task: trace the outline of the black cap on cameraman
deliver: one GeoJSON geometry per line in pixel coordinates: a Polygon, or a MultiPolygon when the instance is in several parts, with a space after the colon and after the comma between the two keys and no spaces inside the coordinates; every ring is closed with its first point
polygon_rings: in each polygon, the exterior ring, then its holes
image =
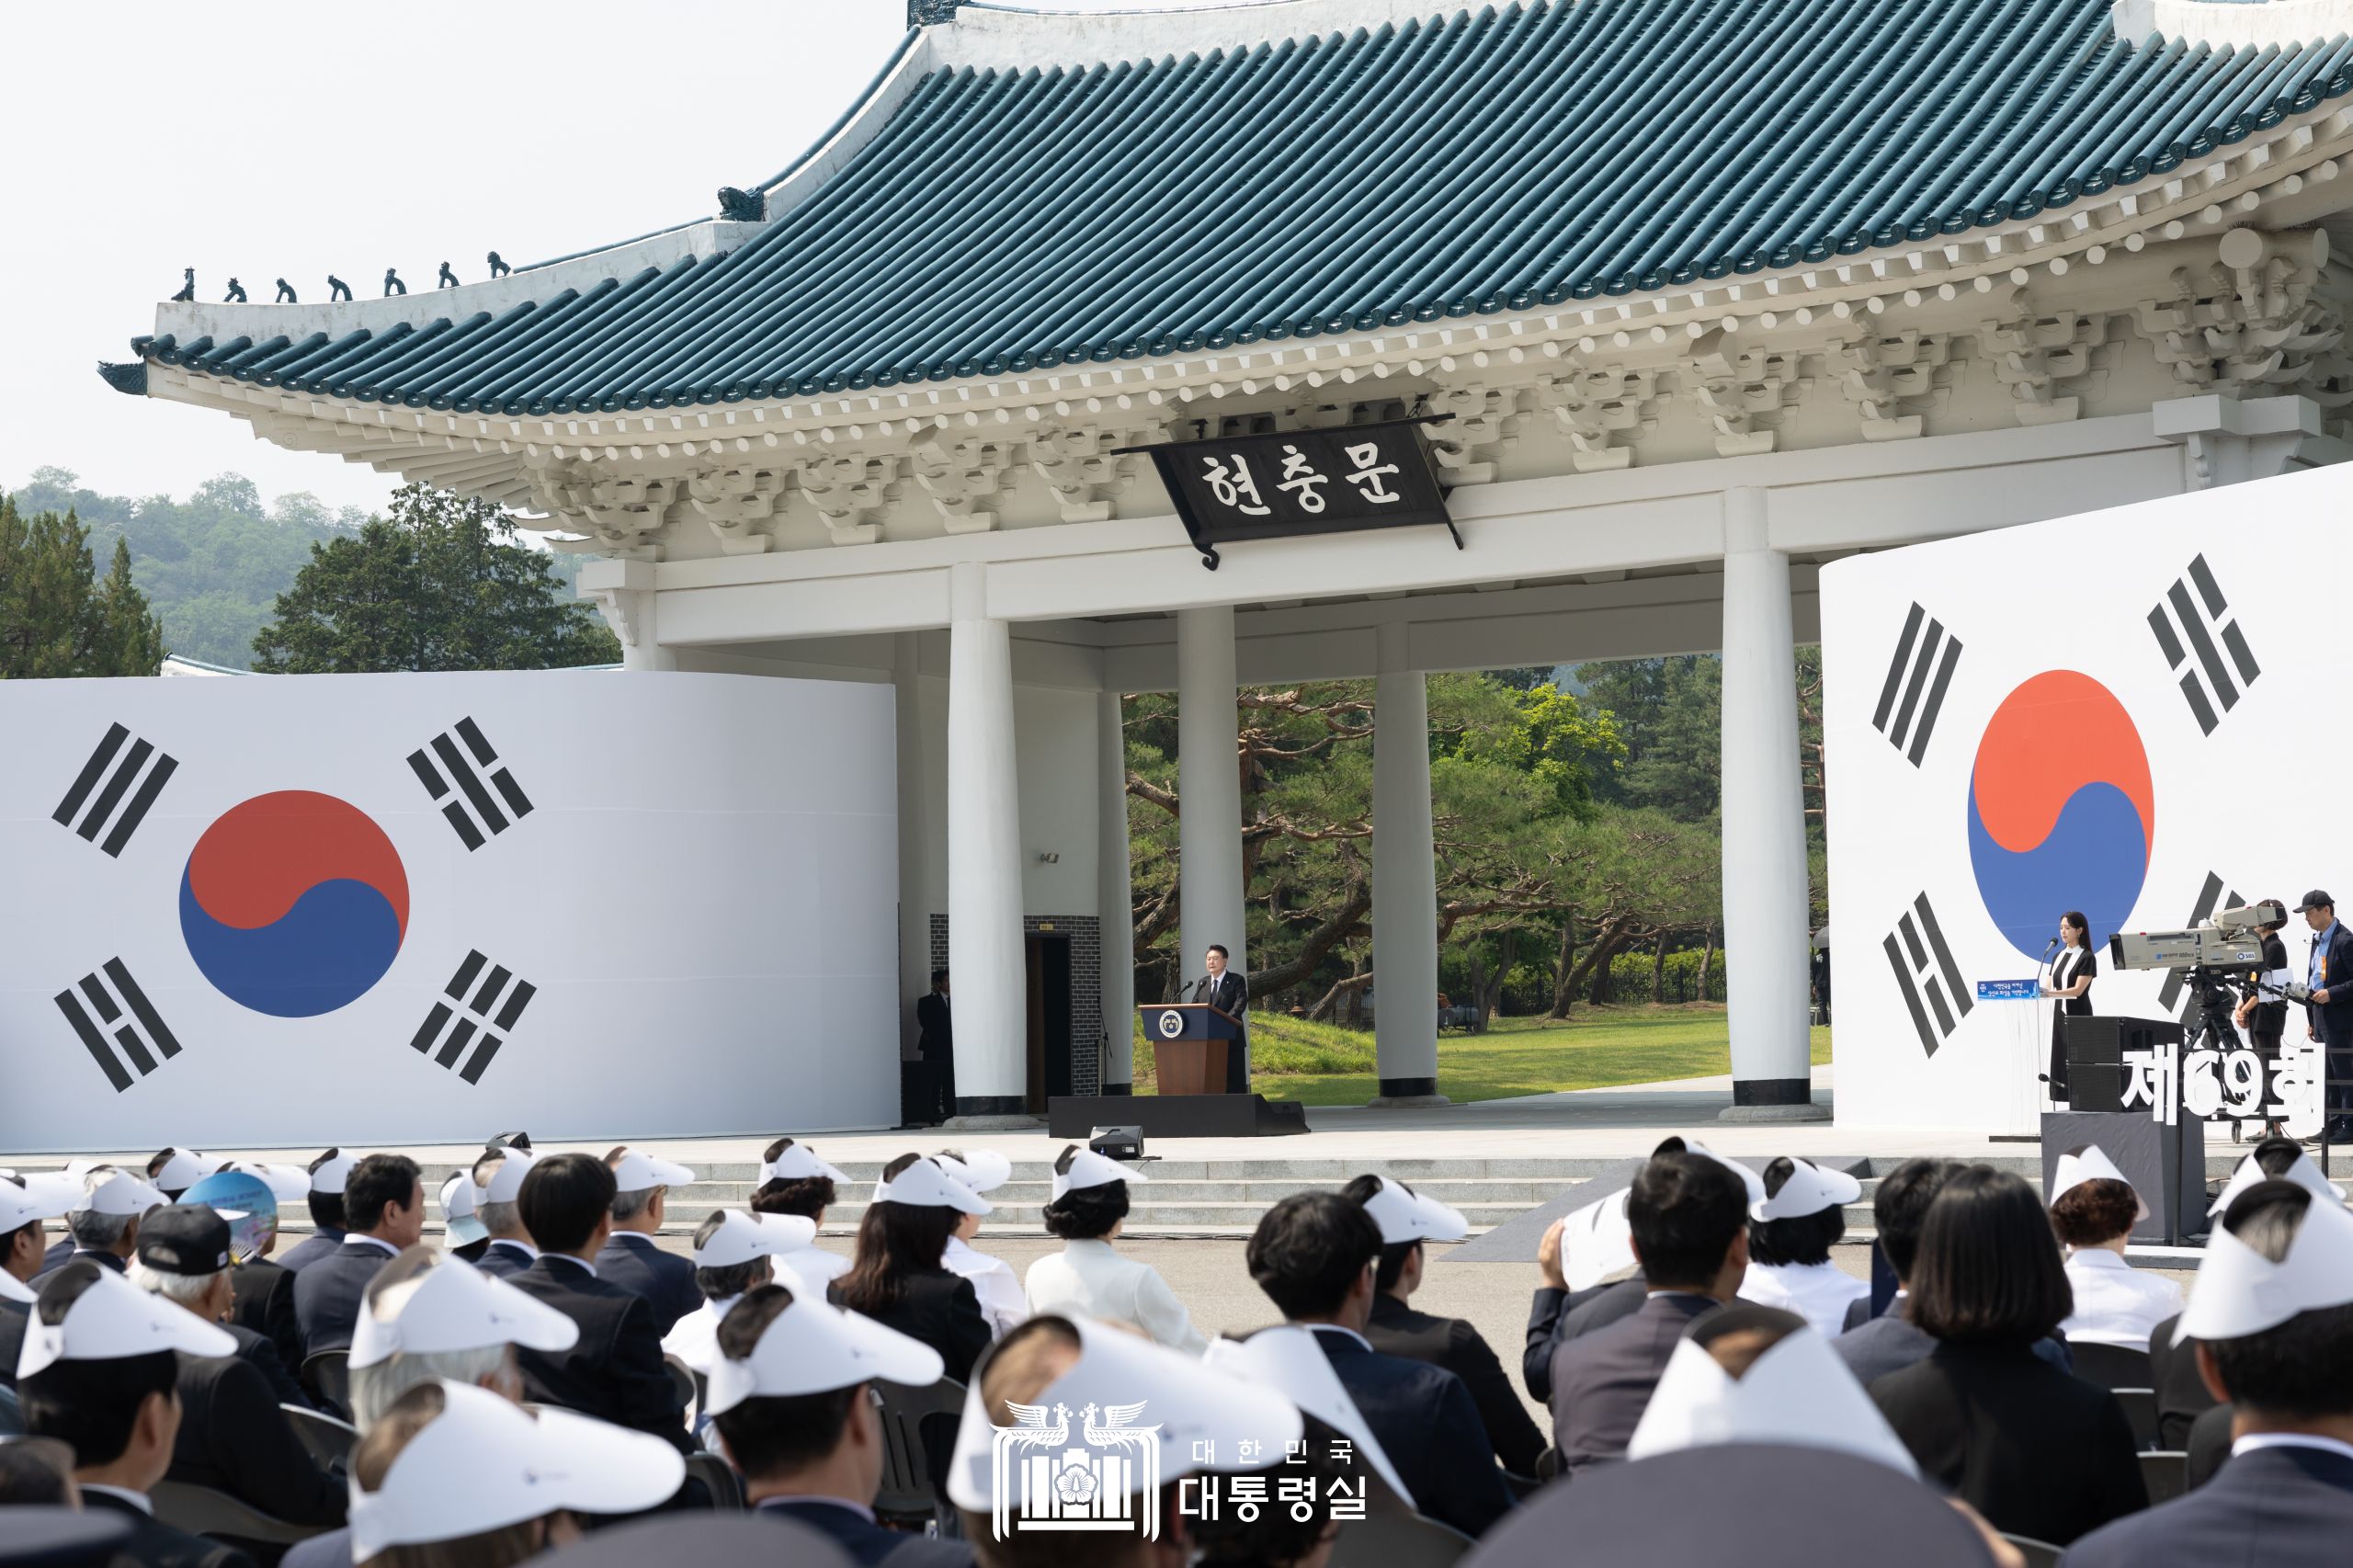
{"type": "Polygon", "coordinates": [[[2325,891],[2315,889],[2307,892],[2303,899],[2295,908],[2295,913],[2301,914],[2315,908],[2334,908],[2334,900],[2325,891]]]}

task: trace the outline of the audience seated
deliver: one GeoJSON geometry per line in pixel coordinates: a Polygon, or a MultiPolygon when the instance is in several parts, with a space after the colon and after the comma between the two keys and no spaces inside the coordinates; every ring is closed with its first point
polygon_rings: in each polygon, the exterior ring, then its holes
{"type": "Polygon", "coordinates": [[[2104,1389],[2073,1378],[2037,1356],[2033,1347],[2068,1315],[2073,1298],[2048,1218],[2033,1187],[2016,1176],[1972,1165],[1951,1175],[1927,1210],[1911,1278],[1910,1318],[1938,1343],[1927,1358],[1871,1382],[1869,1392],[1929,1478],[1969,1502],[1999,1530],[2062,1545],[2147,1504],[2131,1431],[2115,1398],[2104,1389]]]}
{"type": "Polygon", "coordinates": [[[2075,1307],[2061,1327],[2067,1340],[2146,1349],[2154,1325],[2180,1312],[2183,1299],[2180,1286],[2165,1276],[2131,1267],[2123,1257],[2131,1231],[2150,1211],[2123,1176],[2095,1144],[2070,1150],[2061,1156],[2054,1173],[2050,1208],[2052,1228],[2068,1251],[2065,1267],[2075,1307]]]}
{"type": "MultiPolygon", "coordinates": [[[[485,1390],[518,1404],[524,1395],[516,1346],[559,1352],[575,1343],[579,1330],[570,1318],[469,1265],[419,1246],[407,1249],[378,1273],[368,1289],[350,1352],[350,1385],[354,1423],[363,1437],[374,1428],[396,1402],[415,1388],[444,1380],[485,1390]]],[[[290,1548],[282,1568],[353,1568],[348,1528],[317,1535],[290,1548]]]]}
{"type": "Polygon", "coordinates": [[[1409,1301],[1424,1278],[1426,1241],[1459,1241],[1468,1233],[1468,1222],[1460,1212],[1402,1184],[1369,1174],[1350,1180],[1343,1194],[1364,1206],[1380,1229],[1383,1243],[1375,1276],[1375,1293],[1365,1335],[1377,1351],[1444,1368],[1461,1379],[1472,1396],[1499,1463],[1509,1472],[1532,1478],[1545,1442],[1488,1344],[1468,1320],[1438,1316],[1415,1310],[1409,1301]]]}
{"type": "Polygon", "coordinates": [[[610,1167],[592,1155],[574,1153],[539,1157],[523,1179],[517,1198],[522,1222],[541,1248],[539,1258],[506,1282],[573,1320],[580,1331],[573,1346],[553,1352],[527,1347],[518,1358],[528,1397],[535,1403],[558,1405],[661,1437],[682,1452],[692,1451],[678,1392],[664,1363],[651,1308],[641,1295],[599,1278],[593,1261],[610,1233],[614,1178],[610,1167]]]}
{"type": "Polygon", "coordinates": [[[1783,1309],[1739,1304],[1695,1319],[1673,1355],[1628,1446],[1626,1458],[1636,1461],[1677,1449],[1712,1445],[1758,1443],[1821,1448],[1855,1454],[1916,1479],[1916,1463],[1864,1391],[1805,1318],[1783,1309]]]}
{"type": "Polygon", "coordinates": [[[171,1303],[148,1295],[91,1258],[77,1258],[45,1278],[17,1367],[17,1391],[28,1433],[62,1441],[73,1450],[73,1477],[85,1508],[126,1519],[134,1532],[116,1560],[146,1568],[254,1568],[246,1552],[178,1531],[155,1520],[148,1494],[171,1468],[181,1415],[176,1351],[201,1357],[229,1357],[235,1345],[230,1335],[171,1303]]]}
{"type": "Polygon", "coordinates": [[[1749,1265],[1738,1292],[1745,1300],[1797,1312],[1825,1336],[1842,1332],[1850,1304],[1870,1296],[1869,1281],[1848,1274],[1831,1260],[1830,1250],[1845,1234],[1843,1206],[1860,1199],[1860,1182],[1846,1173],[1825,1170],[1808,1161],[1781,1157],[1768,1165],[1763,1176],[1767,1196],[1750,1207],[1749,1265]]]}
{"type": "Polygon", "coordinates": [[[36,1292],[30,1284],[42,1271],[46,1249],[46,1221],[63,1215],[83,1197],[80,1182],[55,1176],[0,1176],[0,1387],[14,1387],[17,1366],[36,1292]]]}
{"type": "Polygon", "coordinates": [[[2178,1330],[2194,1346],[2200,1373],[2217,1397],[2231,1402],[2232,1455],[2211,1480],[2170,1503],[2111,1524],[2076,1542],[2063,1560],[2069,1568],[2201,1568],[2219,1563],[2260,1563],[2266,1568],[2315,1568],[2345,1562],[2353,1536],[2353,1218],[2338,1201],[2291,1181],[2271,1178],[2250,1184],[2235,1196],[2209,1243],[2178,1330]]]}
{"type": "Polygon", "coordinates": [[[347,1174],[344,1201],[348,1230],[333,1252],[306,1265],[296,1276],[295,1309],[306,1356],[348,1348],[365,1286],[389,1259],[421,1239],[426,1213],[420,1168],[404,1154],[375,1153],[358,1160],[347,1174]]]}
{"type": "Polygon", "coordinates": [[[353,1557],[371,1568],[503,1568],[578,1538],[574,1513],[622,1514],[655,1507],[677,1492],[685,1473],[683,1458],[655,1439],[562,1410],[525,1411],[492,1392],[446,1379],[410,1388],[383,1413],[353,1451],[350,1514],[353,1557]]]}
{"type": "MultiPolygon", "coordinates": [[[[994,1335],[1000,1336],[1028,1315],[1021,1279],[1004,1260],[977,1250],[969,1244],[979,1233],[983,1216],[974,1214],[962,1215],[943,1253],[944,1267],[971,1281],[994,1335]]],[[[932,1157],[953,1176],[975,1193],[985,1194],[1011,1177],[1011,1163],[1003,1156],[990,1152],[944,1151],[932,1157]]]]}
{"type": "Polygon", "coordinates": [[[928,1346],[940,1354],[949,1378],[968,1382],[976,1361],[994,1338],[972,1282],[945,1267],[945,1247],[963,1214],[986,1214],[993,1207],[931,1160],[904,1154],[890,1164],[861,1219],[853,1267],[830,1283],[830,1299],[928,1346]]]}
{"type": "Polygon", "coordinates": [[[1952,1174],[1961,1168],[1956,1162],[1918,1158],[1903,1164],[1881,1180],[1873,1199],[1874,1224],[1881,1252],[1898,1278],[1898,1290],[1884,1314],[1868,1317],[1868,1295],[1849,1304],[1847,1331],[1830,1341],[1831,1347],[1865,1388],[1877,1379],[1926,1358],[1935,1347],[1935,1341],[1910,1318],[1910,1286],[1922,1225],[1934,1199],[1952,1174]]]}
{"type": "Polygon", "coordinates": [[[529,1148],[494,1146],[478,1157],[469,1175],[476,1191],[476,1216],[486,1233],[487,1242],[476,1266],[496,1278],[510,1278],[530,1267],[540,1253],[524,1226],[517,1201],[521,1186],[535,1159],[529,1148]]]}
{"type": "Polygon", "coordinates": [[[347,1233],[344,1195],[349,1175],[358,1159],[332,1147],[309,1163],[305,1169],[311,1184],[305,1199],[314,1225],[313,1235],[290,1247],[277,1262],[288,1272],[299,1274],[312,1263],[335,1254],[347,1233]]]}
{"type": "MultiPolygon", "coordinates": [[[[663,1341],[662,1349],[707,1379],[720,1358],[718,1327],[734,1303],[750,1290],[776,1280],[775,1256],[804,1245],[813,1223],[800,1216],[758,1216],[737,1210],[721,1210],[711,1213],[695,1231],[692,1264],[696,1284],[704,1304],[677,1322],[663,1341]]],[[[706,1440],[710,1412],[707,1403],[694,1414],[697,1437],[706,1440]]],[[[788,1272],[785,1282],[793,1289],[808,1292],[822,1291],[822,1284],[811,1285],[788,1272]]]]}
{"type": "MultiPolygon", "coordinates": [[[[1220,1336],[1202,1358],[1206,1367],[1280,1395],[1297,1408],[1312,1435],[1320,1428],[1328,1445],[1325,1457],[1340,1464],[1347,1474],[1357,1478],[1369,1507],[1374,1506],[1376,1494],[1361,1485],[1366,1477],[1375,1478],[1398,1507],[1423,1512],[1422,1506],[1342,1381],[1332,1360],[1321,1351],[1316,1332],[1304,1325],[1287,1324],[1255,1331],[1243,1337],[1220,1336]]],[[[1392,1512],[1392,1505],[1381,1503],[1378,1511],[1392,1512]]]]}
{"type": "Polygon", "coordinates": [[[692,1263],[685,1257],[662,1251],[655,1241],[666,1214],[666,1196],[670,1187],[693,1182],[697,1173],[689,1167],[658,1159],[640,1150],[620,1145],[605,1156],[617,1184],[610,1236],[595,1259],[599,1278],[645,1297],[652,1310],[657,1335],[666,1334],[678,1319],[700,1307],[702,1298],[694,1284],[692,1263]]]}
{"type": "Polygon", "coordinates": [[[277,1243],[278,1185],[290,1201],[308,1193],[308,1176],[300,1166],[241,1167],[230,1164],[180,1194],[180,1205],[201,1204],[235,1221],[232,1226],[231,1310],[227,1322],[244,1346],[251,1343],[248,1335],[267,1343],[267,1356],[245,1352],[268,1376],[280,1403],[309,1408],[311,1402],[297,1377],[304,1356],[293,1299],[294,1276],[268,1258],[277,1243]]]}
{"type": "MultiPolygon", "coordinates": [[[[786,1136],[769,1144],[759,1168],[761,1186],[756,1190],[750,1206],[754,1213],[801,1216],[822,1228],[827,1209],[837,1199],[837,1183],[847,1181],[847,1175],[816,1156],[809,1146],[786,1136]]],[[[813,1243],[787,1262],[792,1272],[811,1285],[822,1285],[848,1270],[849,1257],[816,1247],[813,1243]]]]}
{"type": "Polygon", "coordinates": [[[145,1166],[147,1179],[171,1201],[176,1203],[187,1190],[197,1182],[224,1167],[229,1162],[223,1157],[168,1146],[150,1158],[145,1166]]]}
{"type": "Polygon", "coordinates": [[[1030,1266],[1025,1280],[1026,1315],[1040,1313],[1079,1314],[1129,1325],[1158,1343],[1198,1357],[1207,1343],[1156,1269],[1142,1261],[1122,1256],[1114,1246],[1130,1209],[1129,1181],[1145,1179],[1142,1173],[1080,1145],[1070,1144],[1058,1155],[1050,1202],[1042,1212],[1045,1230],[1064,1242],[1063,1252],[1037,1258],[1030,1266]]]}
{"type": "Polygon", "coordinates": [[[443,1180],[439,1191],[439,1201],[445,1222],[446,1249],[451,1256],[475,1264],[488,1249],[489,1234],[479,1216],[480,1192],[472,1183],[470,1168],[452,1172],[443,1180]]]}
{"type": "Polygon", "coordinates": [[[1556,1349],[1551,1373],[1553,1443],[1567,1474],[1620,1457],[1677,1342],[1691,1321],[1732,1300],[1747,1267],[1747,1188],[1724,1163],[1700,1152],[1671,1152],[1654,1156],[1639,1172],[1628,1194],[1626,1210],[1631,1246],[1645,1273],[1645,1301],[1631,1315],[1564,1342],[1556,1349]]]}
{"type": "MultiPolygon", "coordinates": [[[[276,1368],[278,1358],[267,1337],[232,1325],[230,1351],[216,1356],[179,1355],[176,1386],[182,1415],[167,1479],[211,1488],[237,1497],[266,1515],[297,1525],[331,1525],[342,1522],[346,1504],[341,1484],[316,1465],[284,1414],[276,1383],[252,1358],[257,1355],[276,1368]]],[[[231,1229],[209,1205],[181,1203],[153,1210],[143,1223],[130,1282],[208,1324],[222,1324],[231,1309],[231,1229]]]]}
{"type": "Polygon", "coordinates": [[[858,1568],[956,1568],[973,1560],[969,1546],[883,1528],[871,1509],[886,1469],[875,1381],[921,1387],[938,1381],[943,1367],[938,1353],[902,1334],[786,1286],[756,1285],[729,1309],[718,1330],[710,1402],[722,1453],[744,1477],[747,1502],[756,1511],[811,1527],[840,1545],[858,1568]]]}
{"type": "Polygon", "coordinates": [[[1377,1352],[1363,1335],[1371,1312],[1381,1240],[1380,1228],[1361,1205],[1334,1192],[1297,1193],[1278,1202],[1263,1216],[1246,1248],[1245,1259],[1253,1278],[1290,1322],[1311,1328],[1340,1381],[1423,1511],[1474,1536],[1509,1509],[1512,1498],[1491,1458],[1493,1449],[1473,1401],[1459,1377],[1439,1367],[1377,1352]]]}
{"type": "Polygon", "coordinates": [[[162,1192],[140,1176],[111,1165],[97,1165],[77,1173],[81,1189],[66,1217],[71,1249],[63,1260],[52,1247],[44,1258],[44,1274],[34,1281],[37,1287],[51,1273],[73,1261],[86,1261],[119,1275],[135,1248],[142,1215],[167,1201],[162,1192]]]}

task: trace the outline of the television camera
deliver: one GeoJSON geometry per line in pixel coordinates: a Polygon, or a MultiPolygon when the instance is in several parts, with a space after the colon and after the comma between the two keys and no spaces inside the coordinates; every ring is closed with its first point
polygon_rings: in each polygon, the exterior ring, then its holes
{"type": "MultiPolygon", "coordinates": [[[[2287,913],[2282,905],[2272,903],[2221,909],[2200,926],[2179,930],[2114,934],[2108,942],[2111,965],[2118,970],[2165,970],[2181,973],[2189,982],[2195,1000],[2195,1024],[2189,1043],[2192,1050],[2206,1041],[2219,1048],[2234,1039],[2233,995],[2225,971],[2264,971],[2262,927],[2284,926],[2287,913]]],[[[2303,1000],[2303,986],[2273,984],[2267,973],[2257,984],[2294,1001],[2303,1000]]]]}

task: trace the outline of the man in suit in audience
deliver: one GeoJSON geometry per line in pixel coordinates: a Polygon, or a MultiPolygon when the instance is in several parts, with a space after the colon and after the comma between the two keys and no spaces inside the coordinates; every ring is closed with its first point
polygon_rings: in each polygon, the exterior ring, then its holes
{"type": "Polygon", "coordinates": [[[1476,1537],[1513,1506],[1475,1403],[1461,1380],[1443,1368],[1381,1353],[1364,1336],[1371,1313],[1381,1240],[1378,1225],[1360,1205],[1334,1191],[1309,1191],[1284,1198],[1261,1219],[1245,1254],[1252,1277],[1290,1322],[1312,1329],[1339,1380],[1423,1512],[1476,1537]]]}
{"type": "MultiPolygon", "coordinates": [[[[167,1479],[205,1486],[238,1498],[265,1514],[298,1525],[333,1526],[344,1521],[347,1496],[340,1480],[319,1469],[281,1409],[280,1391],[244,1352],[255,1348],[276,1363],[275,1352],[260,1335],[231,1328],[237,1352],[214,1358],[180,1353],[176,1386],[182,1414],[167,1479]]],[[[131,1275],[133,1283],[207,1323],[218,1322],[230,1308],[230,1226],[210,1206],[180,1203],[154,1211],[143,1227],[131,1275]]]]}
{"type": "Polygon", "coordinates": [[[348,1176],[358,1160],[331,1147],[308,1165],[312,1186],[305,1200],[314,1226],[313,1235],[289,1248],[276,1262],[288,1272],[299,1274],[312,1263],[335,1255],[347,1233],[344,1198],[348,1176]]]}
{"type": "Polygon", "coordinates": [[[1553,1441],[1567,1473],[1621,1457],[1676,1345],[1693,1320],[1733,1299],[1748,1263],[1745,1228],[1748,1210],[1747,1189],[1732,1171],[1712,1157],[1686,1152],[1657,1154],[1637,1175],[1626,1199],[1632,1245],[1645,1276],[1645,1301],[1632,1314],[1562,1344],[1554,1353],[1551,1374],[1553,1441]]]}
{"type": "Polygon", "coordinates": [[[2183,1317],[2194,1338],[2202,1380],[2233,1409],[2231,1456],[2211,1481],[2174,1501],[2119,1519],[2073,1543],[2062,1562],[2069,1568],[2197,1568],[2242,1563],[2290,1568],[2345,1562],[2353,1551],[2353,1290],[2342,1263],[2353,1247],[2353,1216],[2333,1199],[2317,1200],[2308,1188],[2274,1178],[2248,1187],[2226,1210],[2222,1227],[2258,1259],[2252,1267],[2218,1268],[2212,1243],[2183,1317]]]}
{"type": "Polygon", "coordinates": [[[1958,1165],[1946,1160],[1916,1159],[1904,1163],[1882,1180],[1873,1199],[1874,1223],[1881,1250],[1900,1286],[1888,1312],[1877,1317],[1869,1316],[1870,1298],[1859,1298],[1849,1308],[1846,1330],[1830,1343],[1864,1387],[1878,1378],[1927,1358],[1936,1342],[1909,1320],[1903,1309],[1921,1230],[1929,1206],[1958,1165]]]}
{"type": "Polygon", "coordinates": [[[422,1237],[425,1210],[420,1168],[404,1154],[374,1153],[356,1162],[347,1179],[343,1201],[349,1229],[334,1251],[308,1264],[296,1275],[296,1313],[306,1357],[348,1348],[366,1286],[382,1266],[422,1237]]]}
{"type": "Polygon", "coordinates": [[[485,1151],[472,1169],[472,1178],[479,1194],[476,1216],[488,1233],[489,1242],[474,1267],[494,1277],[509,1278],[529,1267],[540,1256],[521,1221],[517,1200],[523,1177],[527,1175],[535,1157],[528,1148],[493,1146],[485,1151]]]}
{"type": "Polygon", "coordinates": [[[702,1297],[695,1281],[695,1267],[688,1257],[663,1251],[655,1242],[665,1217],[666,1197],[671,1187],[693,1182],[697,1175],[691,1168],[654,1158],[646,1153],[625,1146],[614,1148],[606,1158],[617,1183],[610,1237],[595,1258],[598,1278],[642,1296],[651,1307],[657,1336],[666,1335],[678,1319],[702,1307],[702,1297]]]}
{"type": "Polygon", "coordinates": [[[85,1260],[117,1274],[123,1273],[134,1249],[142,1214],[166,1201],[162,1193],[136,1173],[102,1164],[81,1173],[82,1195],[66,1217],[73,1250],[60,1261],[53,1247],[44,1259],[44,1273],[34,1281],[36,1287],[68,1262],[85,1260]]]}
{"type": "Polygon", "coordinates": [[[0,1387],[14,1388],[17,1361],[35,1294],[29,1283],[44,1270],[46,1220],[61,1216],[76,1199],[75,1186],[56,1178],[26,1178],[0,1175],[0,1387]]]}
{"type": "Polygon", "coordinates": [[[593,1262],[610,1235],[612,1201],[617,1190],[611,1168],[590,1154],[573,1153],[536,1160],[521,1184],[517,1200],[523,1222],[541,1249],[532,1266],[507,1282],[573,1319],[581,1331],[575,1346],[562,1352],[522,1351],[518,1358],[529,1400],[566,1408],[662,1437],[686,1453],[694,1449],[683,1424],[681,1398],[666,1369],[651,1308],[642,1296],[601,1278],[593,1262]]]}
{"type": "Polygon", "coordinates": [[[971,1568],[974,1551],[967,1544],[881,1527],[871,1509],[885,1471],[881,1419],[870,1396],[874,1380],[937,1379],[941,1364],[937,1352],[900,1334],[769,1283],[745,1291],[720,1323],[715,1350],[730,1373],[714,1381],[712,1398],[719,1446],[744,1478],[747,1503],[755,1513],[803,1525],[831,1539],[861,1568],[971,1568]]]}

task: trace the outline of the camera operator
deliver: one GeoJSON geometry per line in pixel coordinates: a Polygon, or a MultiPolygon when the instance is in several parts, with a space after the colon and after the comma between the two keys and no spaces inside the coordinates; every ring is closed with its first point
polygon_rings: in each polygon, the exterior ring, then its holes
{"type": "Polygon", "coordinates": [[[2315,888],[2297,907],[2314,934],[2308,963],[2308,1038],[2323,1043],[2325,1051],[2327,1119],[2322,1135],[2327,1143],[2353,1142],[2353,934],[2337,922],[2331,895],[2315,888]]]}
{"type": "MultiPolygon", "coordinates": [[[[2243,999],[2235,1011],[2234,1021],[2248,1036],[2251,1047],[2264,1064],[2265,1083],[2269,1085],[2278,1062],[2286,1022],[2287,1004],[2283,990],[2288,980],[2286,946],[2280,936],[2281,924],[2274,923],[2256,926],[2263,943],[2260,966],[2245,971],[2242,983],[2243,999]],[[2272,988],[2267,993],[2257,989],[2264,984],[2272,988]]],[[[2281,1124],[2275,1119],[2266,1124],[2266,1136],[2278,1136],[2281,1124]]],[[[2277,905],[2279,900],[2263,901],[2277,905]]]]}

